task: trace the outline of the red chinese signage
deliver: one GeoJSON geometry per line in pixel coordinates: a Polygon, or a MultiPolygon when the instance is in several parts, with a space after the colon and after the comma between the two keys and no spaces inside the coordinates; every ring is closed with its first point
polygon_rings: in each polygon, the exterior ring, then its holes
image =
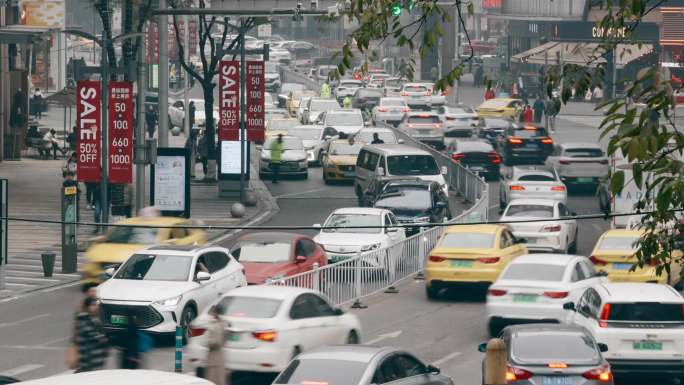
{"type": "Polygon", "coordinates": [[[101,150],[100,146],[101,122],[101,87],[99,81],[77,81],[77,107],[76,105],[77,119],[77,176],[79,181],[86,182],[98,182],[101,174],[101,150]]]}
{"type": "Polygon", "coordinates": [[[132,83],[128,82],[110,82],[109,87],[108,124],[109,153],[108,156],[109,181],[112,183],[131,183],[133,171],[133,114],[134,110],[133,103],[133,98],[132,83]]]}
{"type": "Polygon", "coordinates": [[[482,0],[482,8],[485,9],[500,9],[502,6],[502,0],[482,0]]]}
{"type": "Polygon", "coordinates": [[[218,121],[219,140],[228,141],[234,141],[239,140],[240,122],[239,116],[240,102],[239,98],[240,86],[240,71],[239,73],[240,63],[237,61],[221,61],[219,67],[219,123],[218,121]]]}
{"type": "Polygon", "coordinates": [[[251,141],[263,142],[265,135],[265,92],[264,65],[264,61],[247,61],[246,64],[247,69],[246,74],[246,102],[247,108],[246,119],[247,139],[251,141]]]}

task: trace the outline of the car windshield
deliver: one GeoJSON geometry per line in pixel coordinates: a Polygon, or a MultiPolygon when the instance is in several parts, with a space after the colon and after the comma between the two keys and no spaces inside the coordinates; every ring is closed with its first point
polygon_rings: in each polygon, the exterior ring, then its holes
{"type": "MultiPolygon", "coordinates": [[[[326,222],[324,226],[329,227],[363,226],[381,226],[381,217],[376,214],[333,214],[326,222]]],[[[380,228],[330,228],[328,229],[324,229],[323,232],[330,233],[360,233],[373,234],[382,232],[380,228]]]]}
{"type": "Polygon", "coordinates": [[[366,369],[366,363],[359,361],[351,361],[339,359],[294,359],[288,366],[276,379],[274,384],[310,385],[341,385],[358,384],[366,369]]]}
{"type": "Polygon", "coordinates": [[[330,155],[358,155],[364,144],[363,142],[357,142],[353,144],[345,143],[332,143],[330,146],[330,155]]]}
{"type": "Polygon", "coordinates": [[[518,204],[514,205],[510,205],[507,209],[504,216],[516,217],[532,217],[549,218],[553,218],[554,208],[553,206],[542,205],[528,204],[518,204]]]}
{"type": "Polygon", "coordinates": [[[395,98],[391,99],[384,98],[380,100],[380,104],[381,106],[400,107],[406,107],[406,103],[404,99],[395,98]]]}
{"type": "Polygon", "coordinates": [[[602,150],[598,148],[572,148],[564,150],[564,156],[574,158],[600,157],[603,157],[604,155],[602,150]]]}
{"type": "Polygon", "coordinates": [[[339,88],[354,88],[359,87],[361,86],[361,82],[341,82],[338,87],[339,88]]]}
{"type": "Polygon", "coordinates": [[[340,109],[340,105],[334,100],[332,99],[328,99],[330,100],[312,100],[310,104],[310,110],[315,111],[323,111],[336,110],[340,109]]]}
{"type": "Polygon", "coordinates": [[[609,321],[634,321],[657,322],[684,322],[684,312],[681,310],[683,305],[679,303],[675,304],[666,304],[654,302],[641,302],[637,303],[626,303],[610,304],[609,321]]]}
{"type": "Polygon", "coordinates": [[[551,332],[536,331],[534,332],[514,332],[510,340],[510,354],[513,361],[519,364],[547,364],[555,362],[577,365],[594,365],[599,364],[601,359],[599,352],[595,343],[591,337],[583,333],[570,331],[564,332],[557,331],[551,332]],[[563,349],[558,349],[561,345],[563,349]]]}
{"type": "Polygon", "coordinates": [[[408,121],[408,123],[413,124],[431,124],[440,123],[441,121],[438,115],[424,115],[422,116],[409,116],[408,121]]]}
{"type": "Polygon", "coordinates": [[[383,94],[382,91],[369,89],[360,89],[362,90],[358,90],[356,96],[362,98],[381,98],[383,94]]]}
{"type": "Polygon", "coordinates": [[[495,234],[491,233],[481,233],[459,232],[452,233],[446,233],[442,238],[439,247],[448,248],[477,248],[488,249],[494,247],[495,234]]]}
{"type": "Polygon", "coordinates": [[[106,236],[106,242],[110,243],[133,244],[152,244],[157,243],[158,237],[158,229],[138,227],[114,227],[106,236]]]}
{"type": "MultiPolygon", "coordinates": [[[[287,137],[283,137],[283,150],[303,150],[303,145],[301,139],[297,138],[287,137]]],[[[269,150],[273,144],[278,138],[270,138],[265,141],[264,148],[269,150]]]]}
{"type": "Polygon", "coordinates": [[[133,254],[117,272],[114,278],[119,279],[156,281],[187,281],[191,264],[192,258],[184,256],[154,255],[153,254],[133,254]]]}
{"type": "Polygon", "coordinates": [[[321,136],[322,128],[295,128],[287,130],[287,135],[294,136],[302,140],[320,140],[321,136]]]}
{"type": "Polygon", "coordinates": [[[388,170],[391,175],[401,176],[414,175],[440,175],[440,170],[434,158],[429,155],[396,155],[387,157],[388,170]]]}
{"type": "Polygon", "coordinates": [[[424,93],[428,91],[427,87],[423,86],[415,85],[407,85],[406,87],[405,85],[403,90],[406,92],[419,92],[424,93]]]}
{"type": "Polygon", "coordinates": [[[386,144],[397,144],[397,139],[393,132],[389,131],[379,131],[371,132],[362,130],[354,137],[359,141],[367,143],[372,143],[374,134],[378,134],[378,137],[386,144]]]}
{"type": "Polygon", "coordinates": [[[516,180],[521,181],[536,181],[545,182],[550,181],[552,182],[556,180],[553,176],[540,174],[529,174],[527,175],[523,175],[521,176],[516,180]]]}
{"type": "Polygon", "coordinates": [[[510,101],[509,100],[501,99],[491,99],[487,101],[483,103],[482,103],[480,107],[485,108],[503,108],[507,107],[510,101]]]}
{"type": "Polygon", "coordinates": [[[330,126],[363,126],[363,118],[360,113],[352,112],[347,113],[341,113],[327,114],[326,116],[325,125],[330,126]]]}
{"type": "Polygon", "coordinates": [[[231,250],[232,255],[241,262],[272,263],[284,263],[291,260],[291,246],[290,242],[248,241],[240,242],[231,250]]]}
{"type": "Polygon", "coordinates": [[[398,191],[392,191],[386,192],[379,196],[374,206],[380,208],[391,208],[417,210],[426,210],[432,207],[431,192],[425,189],[404,188],[398,191]]]}
{"type": "Polygon", "coordinates": [[[282,301],[273,299],[256,297],[236,296],[226,296],[218,303],[223,306],[223,311],[222,315],[229,317],[254,318],[264,319],[273,318],[276,314],[282,302],[282,301]]]}
{"type": "Polygon", "coordinates": [[[638,243],[639,237],[637,236],[609,236],[602,239],[599,245],[599,250],[635,250],[637,241],[638,243]]]}
{"type": "Polygon", "coordinates": [[[531,138],[547,136],[546,130],[542,128],[526,128],[524,129],[520,129],[515,131],[515,136],[522,138],[531,138]]]}
{"type": "Polygon", "coordinates": [[[546,264],[526,263],[514,263],[509,265],[507,269],[502,276],[502,279],[509,280],[521,280],[557,282],[562,280],[565,269],[565,266],[561,265],[546,264]]]}

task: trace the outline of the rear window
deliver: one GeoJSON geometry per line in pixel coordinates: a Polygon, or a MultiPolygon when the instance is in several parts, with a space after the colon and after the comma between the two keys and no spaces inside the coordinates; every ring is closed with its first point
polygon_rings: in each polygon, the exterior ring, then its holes
{"type": "Polygon", "coordinates": [[[390,175],[400,176],[423,175],[440,175],[440,170],[434,158],[430,155],[396,155],[394,156],[389,156],[387,159],[388,170],[390,175]]]}
{"type": "Polygon", "coordinates": [[[226,296],[218,303],[223,306],[224,311],[222,315],[230,317],[260,318],[263,319],[273,318],[275,316],[282,301],[273,299],[254,297],[230,296],[226,296]]]}
{"type": "Polygon", "coordinates": [[[423,92],[423,93],[428,91],[427,87],[423,86],[405,86],[404,89],[404,91],[409,92],[423,92]]]}
{"type": "Polygon", "coordinates": [[[410,116],[408,119],[408,123],[417,124],[431,124],[440,123],[440,119],[439,116],[433,115],[429,115],[425,116],[410,116]]]}
{"type": "Polygon", "coordinates": [[[610,236],[612,237],[606,237],[602,239],[599,245],[599,250],[631,250],[635,249],[635,244],[639,241],[639,237],[632,236],[628,236],[620,237],[610,236]]]}
{"type": "Polygon", "coordinates": [[[278,377],[273,384],[319,385],[345,385],[358,383],[365,371],[367,365],[365,362],[336,359],[295,359],[290,364],[278,377]]]}
{"type": "Polygon", "coordinates": [[[525,128],[527,129],[520,129],[515,131],[515,135],[518,137],[523,138],[529,138],[542,137],[547,136],[546,130],[542,128],[530,129],[525,128]]]}
{"type": "Polygon", "coordinates": [[[383,94],[381,91],[371,90],[361,90],[357,91],[357,97],[366,98],[381,98],[383,94]]]}
{"type": "Polygon", "coordinates": [[[582,333],[574,332],[520,332],[512,334],[510,345],[510,353],[513,361],[520,364],[547,364],[553,362],[578,365],[585,365],[598,364],[600,361],[600,356],[595,343],[589,336],[582,333]],[[562,350],[557,348],[562,346],[562,350]]]}
{"type": "Polygon", "coordinates": [[[559,265],[525,263],[516,263],[510,265],[502,277],[502,279],[511,280],[551,281],[549,282],[561,281],[565,270],[565,266],[559,265]]]}
{"type": "Polygon", "coordinates": [[[609,321],[635,321],[658,322],[684,322],[684,310],[682,304],[665,304],[653,302],[646,303],[610,304],[609,321]]]}
{"type": "Polygon", "coordinates": [[[446,233],[440,242],[439,247],[452,248],[493,248],[494,246],[495,234],[479,233],[458,232],[456,233],[446,233]]]}
{"type": "Polygon", "coordinates": [[[552,182],[556,180],[552,176],[546,175],[532,174],[530,175],[523,175],[521,176],[516,180],[521,181],[539,181],[544,182],[548,181],[552,182]]]}
{"type": "Polygon", "coordinates": [[[554,210],[553,206],[526,204],[510,205],[506,211],[505,216],[522,217],[529,217],[552,218],[553,216],[554,210]]]}
{"type": "Polygon", "coordinates": [[[600,157],[604,156],[602,149],[590,148],[577,148],[575,149],[566,149],[564,152],[564,156],[568,157],[577,158],[600,157]]]}

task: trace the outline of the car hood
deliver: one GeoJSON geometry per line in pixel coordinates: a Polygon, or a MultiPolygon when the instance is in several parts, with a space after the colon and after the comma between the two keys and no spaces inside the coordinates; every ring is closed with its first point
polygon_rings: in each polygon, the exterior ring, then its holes
{"type": "Polygon", "coordinates": [[[289,276],[295,274],[298,266],[291,262],[285,263],[265,263],[245,262],[241,262],[245,270],[246,277],[248,284],[262,284],[269,278],[280,276],[289,276]]]}
{"type": "Polygon", "coordinates": [[[355,165],[357,160],[357,156],[355,155],[330,155],[328,158],[330,162],[331,163],[335,165],[355,165]]]}
{"type": "Polygon", "coordinates": [[[196,288],[198,284],[194,282],[162,281],[128,280],[129,279],[109,279],[98,287],[98,295],[103,300],[131,301],[152,302],[172,298],[196,288]]]}
{"type": "Polygon", "coordinates": [[[130,256],[138,251],[148,247],[148,245],[140,244],[128,244],[106,243],[98,243],[91,246],[86,252],[87,261],[99,263],[124,263],[130,256]]]}
{"type": "Polygon", "coordinates": [[[414,206],[408,205],[402,205],[401,207],[393,205],[385,205],[376,202],[374,207],[387,209],[391,211],[398,217],[410,217],[429,216],[430,214],[429,212],[430,208],[418,205],[414,206]]]}
{"type": "MultiPolygon", "coordinates": [[[[307,156],[305,150],[284,150],[282,156],[282,161],[299,161],[306,160],[307,156]]],[[[262,155],[261,153],[262,158],[269,159],[271,158],[271,150],[262,150],[262,155]]]]}
{"type": "Polygon", "coordinates": [[[319,140],[303,140],[303,144],[306,149],[310,149],[320,144],[322,142],[319,140]]]}
{"type": "Polygon", "coordinates": [[[380,242],[384,240],[383,234],[378,233],[374,234],[354,233],[349,233],[321,232],[313,238],[315,242],[325,246],[332,245],[356,245],[361,246],[380,242]]]}
{"type": "Polygon", "coordinates": [[[271,80],[275,80],[280,78],[280,75],[277,73],[265,73],[265,79],[271,80]]]}

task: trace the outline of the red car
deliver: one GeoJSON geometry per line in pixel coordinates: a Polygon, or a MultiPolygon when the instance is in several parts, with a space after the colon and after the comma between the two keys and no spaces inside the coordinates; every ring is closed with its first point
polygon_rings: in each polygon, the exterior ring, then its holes
{"type": "Polygon", "coordinates": [[[265,283],[269,279],[279,279],[311,270],[315,262],[320,266],[327,264],[327,256],[323,248],[307,236],[299,234],[282,232],[262,232],[248,234],[240,237],[231,248],[231,253],[244,267],[248,285],[265,283]]]}

